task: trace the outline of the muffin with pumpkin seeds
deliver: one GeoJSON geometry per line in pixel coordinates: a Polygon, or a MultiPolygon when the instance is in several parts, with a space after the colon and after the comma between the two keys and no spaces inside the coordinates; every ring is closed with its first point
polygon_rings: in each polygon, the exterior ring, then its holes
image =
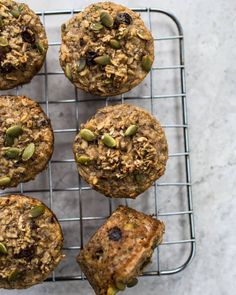
{"type": "Polygon", "coordinates": [[[81,129],[74,142],[74,153],[80,175],[87,182],[94,188],[108,197],[121,198],[135,198],[151,186],[153,182],[164,174],[168,157],[168,147],[164,131],[157,120],[145,110],[133,105],[123,104],[105,107],[97,111],[95,115],[84,124],[81,125],[81,129]]]}
{"type": "Polygon", "coordinates": [[[89,6],[82,12],[78,14],[62,25],[62,43],[60,53],[60,63],[68,79],[77,87],[87,92],[101,96],[113,96],[124,93],[136,86],[144,79],[150,70],[154,59],[154,43],[153,38],[150,32],[146,27],[139,14],[121,5],[110,2],[99,2],[89,6]]]}
{"type": "Polygon", "coordinates": [[[26,4],[17,2],[10,0],[0,0],[0,32],[1,30],[0,39],[0,90],[9,89],[22,84],[28,83],[41,68],[45,59],[48,47],[48,43],[45,30],[39,18],[26,4]]]}
{"type": "Polygon", "coordinates": [[[35,178],[37,174],[41,172],[45,168],[53,153],[54,137],[50,121],[39,105],[39,104],[24,96],[0,96],[0,189],[17,186],[20,182],[26,182],[35,178]]]}
{"type": "Polygon", "coordinates": [[[62,252],[63,240],[63,236],[61,228],[55,215],[47,206],[37,199],[21,195],[9,195],[0,197],[0,250],[0,288],[11,289],[21,289],[30,287],[41,282],[46,279],[59,263],[63,257],[62,252]]]}

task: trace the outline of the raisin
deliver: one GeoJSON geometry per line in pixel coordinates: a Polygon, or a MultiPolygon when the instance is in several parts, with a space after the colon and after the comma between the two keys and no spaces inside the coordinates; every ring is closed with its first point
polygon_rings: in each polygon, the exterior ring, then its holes
{"type": "Polygon", "coordinates": [[[96,64],[94,60],[95,57],[97,57],[97,53],[93,51],[88,51],[86,54],[86,62],[88,66],[94,65],[96,64]]]}
{"type": "Polygon", "coordinates": [[[109,239],[113,241],[119,241],[122,237],[122,230],[121,232],[120,228],[116,227],[112,227],[114,228],[111,228],[108,232],[109,239]]]}
{"type": "Polygon", "coordinates": [[[5,57],[6,59],[6,54],[10,52],[11,50],[12,49],[8,46],[4,46],[6,47],[0,47],[0,62],[4,61],[5,57]]]}
{"type": "Polygon", "coordinates": [[[30,28],[26,27],[25,27],[22,32],[21,34],[22,36],[23,41],[24,41],[31,44],[35,44],[36,38],[35,34],[30,28]]]}
{"type": "Polygon", "coordinates": [[[17,259],[25,258],[27,261],[31,261],[34,258],[35,254],[35,250],[36,250],[34,245],[30,246],[24,249],[22,249],[19,253],[14,255],[14,258],[17,259]]]}
{"type": "Polygon", "coordinates": [[[121,24],[129,25],[132,24],[133,20],[131,16],[127,13],[120,13],[116,16],[113,27],[114,29],[118,29],[121,24]]]}
{"type": "Polygon", "coordinates": [[[0,72],[4,74],[8,74],[14,71],[15,69],[15,68],[12,64],[8,63],[4,64],[4,65],[0,67],[0,72]]]}
{"type": "Polygon", "coordinates": [[[80,45],[81,47],[85,45],[86,44],[83,38],[80,38],[80,45]]]}

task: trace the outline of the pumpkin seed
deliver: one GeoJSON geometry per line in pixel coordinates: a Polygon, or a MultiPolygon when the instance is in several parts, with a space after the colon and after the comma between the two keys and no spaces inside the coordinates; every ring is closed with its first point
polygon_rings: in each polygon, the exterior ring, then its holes
{"type": "Polygon", "coordinates": [[[138,284],[138,279],[136,278],[131,279],[127,284],[127,287],[130,288],[131,288],[138,284]]]}
{"type": "Polygon", "coordinates": [[[107,291],[107,295],[113,295],[117,294],[118,290],[117,289],[113,287],[109,287],[107,291]]]}
{"type": "Polygon", "coordinates": [[[4,186],[9,184],[11,182],[11,178],[7,176],[3,176],[5,177],[1,177],[0,180],[0,186],[4,186]]]}
{"type": "Polygon", "coordinates": [[[5,137],[5,141],[4,145],[7,146],[12,146],[14,143],[14,137],[7,135],[5,137]]]}
{"type": "Polygon", "coordinates": [[[121,45],[119,41],[115,39],[111,39],[110,42],[109,41],[111,47],[115,49],[120,49],[121,47],[121,45]]]}
{"type": "Polygon", "coordinates": [[[15,125],[11,127],[6,130],[6,134],[9,136],[13,137],[17,137],[23,133],[23,128],[19,125],[15,125]]]}
{"type": "Polygon", "coordinates": [[[143,40],[150,40],[151,38],[151,36],[146,32],[142,30],[137,30],[137,36],[143,40]]]}
{"type": "Polygon", "coordinates": [[[43,205],[39,205],[34,207],[30,210],[29,214],[31,216],[29,217],[36,218],[44,214],[45,210],[45,206],[43,205]]]}
{"type": "Polygon", "coordinates": [[[103,29],[103,25],[101,23],[97,22],[93,23],[92,23],[90,27],[93,31],[101,31],[99,30],[103,29]]]}
{"type": "Polygon", "coordinates": [[[24,9],[25,5],[24,4],[20,4],[18,8],[18,9],[21,13],[24,9]]]}
{"type": "Polygon", "coordinates": [[[61,25],[61,32],[65,32],[66,30],[66,24],[65,23],[61,25]]]}
{"type": "Polygon", "coordinates": [[[100,16],[100,20],[103,25],[109,28],[112,28],[114,23],[114,21],[111,15],[106,12],[102,12],[100,16]]]}
{"type": "Polygon", "coordinates": [[[10,159],[17,159],[19,157],[21,150],[18,148],[16,148],[12,147],[14,148],[10,148],[5,152],[5,156],[10,159]]]}
{"type": "Polygon", "coordinates": [[[85,58],[81,58],[78,63],[77,66],[77,71],[80,72],[85,68],[86,64],[86,59],[85,58]]]}
{"type": "Polygon", "coordinates": [[[145,176],[142,174],[136,174],[135,176],[135,180],[139,183],[141,183],[145,181],[145,176]]]}
{"type": "Polygon", "coordinates": [[[16,269],[14,270],[9,274],[8,279],[9,282],[16,281],[19,277],[19,273],[16,269]]]}
{"type": "Polygon", "coordinates": [[[13,9],[12,11],[11,9],[11,14],[16,18],[18,18],[19,17],[21,12],[20,11],[19,9],[13,9]]]}
{"type": "Polygon", "coordinates": [[[66,64],[65,73],[66,77],[70,80],[72,80],[72,76],[71,69],[69,64],[66,64]]]}
{"type": "Polygon", "coordinates": [[[149,56],[147,55],[143,56],[142,60],[142,64],[141,62],[143,70],[146,70],[144,71],[149,72],[151,69],[153,61],[152,60],[150,57],[151,56],[149,56]]]}
{"type": "Polygon", "coordinates": [[[92,141],[96,138],[95,135],[91,130],[87,129],[83,129],[80,131],[80,135],[84,140],[88,141],[92,141]]]}
{"type": "Polygon", "coordinates": [[[80,164],[84,165],[88,165],[90,161],[91,161],[89,157],[85,155],[84,155],[77,157],[77,162],[80,164]]]}
{"type": "Polygon", "coordinates": [[[94,58],[94,60],[97,64],[102,65],[106,65],[110,64],[110,57],[108,55],[105,55],[101,56],[94,58]]]}
{"type": "Polygon", "coordinates": [[[118,281],[116,283],[116,288],[121,291],[124,291],[126,287],[127,286],[123,283],[118,281]]]}
{"type": "Polygon", "coordinates": [[[135,135],[138,129],[138,126],[136,125],[130,125],[125,132],[125,134],[123,135],[127,136],[131,136],[135,135]]]}
{"type": "Polygon", "coordinates": [[[45,49],[43,45],[41,44],[43,43],[38,42],[36,45],[37,48],[40,53],[43,54],[45,53],[45,49]]]}
{"type": "Polygon", "coordinates": [[[8,252],[6,246],[2,243],[0,241],[0,253],[3,254],[8,254],[8,252]]]}
{"type": "Polygon", "coordinates": [[[104,134],[102,138],[102,142],[108,147],[112,148],[116,147],[116,143],[117,144],[115,139],[108,134],[104,134]]]}
{"type": "Polygon", "coordinates": [[[26,148],[24,150],[22,155],[22,159],[23,161],[27,161],[34,155],[35,151],[35,144],[33,143],[29,143],[31,144],[28,144],[26,148]]]}
{"type": "Polygon", "coordinates": [[[9,43],[8,42],[6,38],[2,37],[0,37],[0,47],[4,47],[8,46],[9,43]]]}

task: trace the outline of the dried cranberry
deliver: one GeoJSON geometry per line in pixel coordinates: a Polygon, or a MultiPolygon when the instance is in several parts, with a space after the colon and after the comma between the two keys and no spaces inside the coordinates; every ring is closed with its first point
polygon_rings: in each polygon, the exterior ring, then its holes
{"type": "Polygon", "coordinates": [[[108,232],[109,239],[113,241],[119,241],[122,237],[122,230],[121,232],[120,228],[116,227],[112,227],[114,228],[111,228],[108,232]]]}
{"type": "Polygon", "coordinates": [[[35,34],[30,28],[26,27],[25,27],[22,32],[21,34],[22,36],[23,41],[24,41],[31,44],[35,44],[36,39],[35,34]]]}
{"type": "Polygon", "coordinates": [[[118,29],[121,23],[122,24],[130,25],[133,21],[132,17],[127,13],[119,13],[116,17],[114,23],[113,28],[118,29]]]}
{"type": "Polygon", "coordinates": [[[96,63],[94,62],[94,58],[97,57],[97,53],[93,51],[88,51],[86,54],[86,62],[88,66],[95,65],[96,63]]]}
{"type": "Polygon", "coordinates": [[[25,258],[27,261],[31,261],[34,258],[35,254],[35,250],[36,250],[34,245],[30,246],[24,249],[22,249],[19,253],[14,255],[14,258],[17,259],[25,258]]]}
{"type": "Polygon", "coordinates": [[[4,64],[4,65],[0,67],[0,72],[4,74],[8,74],[14,71],[15,69],[15,68],[12,64],[8,63],[4,64]]]}

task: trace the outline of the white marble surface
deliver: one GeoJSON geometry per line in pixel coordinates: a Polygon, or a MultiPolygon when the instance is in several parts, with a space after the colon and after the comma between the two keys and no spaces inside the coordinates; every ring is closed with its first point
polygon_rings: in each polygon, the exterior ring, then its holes
{"type": "MultiPolygon", "coordinates": [[[[236,133],[235,129],[236,119],[235,81],[236,73],[236,40],[235,36],[236,24],[235,16],[236,12],[236,0],[195,0],[172,0],[162,1],[150,0],[142,5],[152,6],[171,11],[179,18],[184,28],[185,36],[189,118],[192,160],[192,174],[197,243],[197,254],[190,266],[184,271],[174,276],[141,279],[138,286],[125,294],[141,294],[196,295],[200,294],[209,295],[231,295],[235,293],[236,268],[235,264],[236,250],[235,220],[236,208],[236,192],[235,188],[236,180],[235,166],[236,162],[236,133]]],[[[63,283],[45,283],[25,291],[17,291],[18,294],[32,294],[36,295],[45,294],[74,294],[87,295],[94,294],[87,282],[67,282],[63,283]]],[[[36,10],[49,9],[76,8],[86,6],[90,1],[67,0],[49,1],[43,0],[39,1],[27,0],[26,3],[36,10]]],[[[131,7],[141,6],[139,1],[116,1],[131,7]]],[[[1,295],[16,294],[16,291],[6,291],[0,290],[1,295]]]]}

